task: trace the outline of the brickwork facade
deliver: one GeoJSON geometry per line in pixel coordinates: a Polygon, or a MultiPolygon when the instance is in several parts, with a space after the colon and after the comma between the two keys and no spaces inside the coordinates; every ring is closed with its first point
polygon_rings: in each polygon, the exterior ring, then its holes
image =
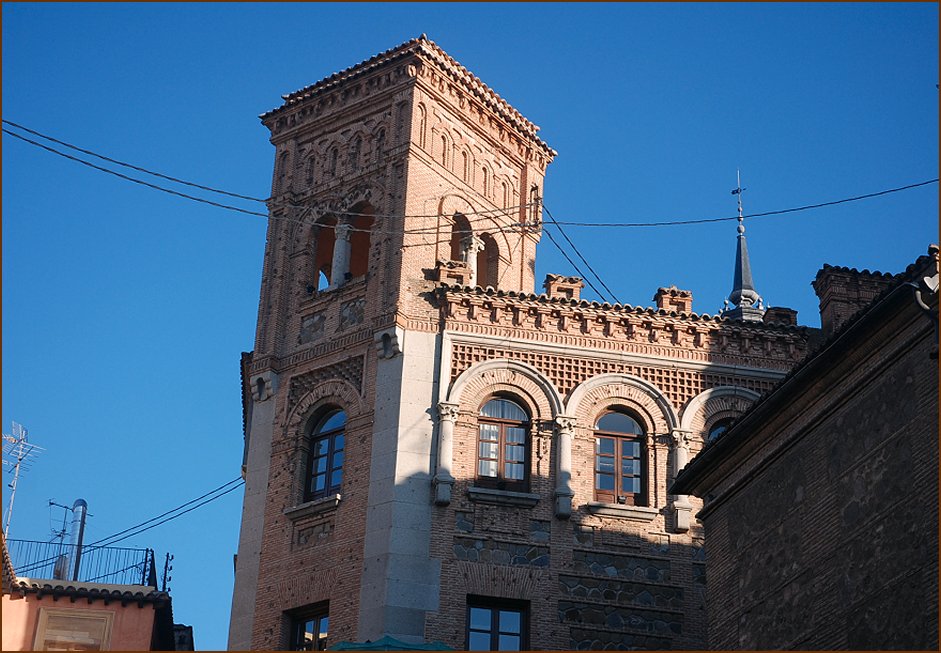
{"type": "Polygon", "coordinates": [[[705,645],[704,543],[695,498],[668,495],[667,485],[720,419],[741,414],[805,355],[813,332],[790,321],[742,322],[692,312],[692,293],[674,288],[659,289],[656,309],[580,301],[580,280],[550,274],[546,294],[534,294],[535,249],[541,234],[539,199],[547,166],[555,153],[536,136],[537,128],[423,36],[285,97],[285,105],[264,115],[276,152],[255,347],[242,372],[246,403],[246,483],[229,648],[283,649],[292,644],[292,622],[311,611],[329,615],[329,642],[374,640],[387,635],[412,643],[439,640],[459,650],[468,646],[469,605],[496,605],[520,611],[531,648],[697,648],[705,645]],[[597,421],[609,412],[629,416],[642,432],[636,438],[638,490],[611,503],[597,495],[597,421]],[[520,449],[522,475],[508,487],[504,478],[482,476],[481,409],[491,398],[512,401],[527,415],[520,449]],[[310,493],[315,437],[322,416],[345,411],[342,483],[328,492],[310,493]]]}
{"type": "MultiPolygon", "coordinates": [[[[677,479],[679,489],[713,497],[700,514],[709,544],[708,609],[710,647],[718,649],[936,649],[938,628],[938,441],[937,294],[918,295],[930,304],[928,313],[917,305],[912,283],[937,274],[937,249],[933,258],[924,257],[903,276],[877,275],[895,280],[866,312],[851,320],[826,348],[795,371],[777,390],[747,414],[677,479]]],[[[871,274],[840,269],[840,277],[863,276],[863,284],[871,274]]],[[[818,292],[829,295],[833,288],[818,288],[818,292]]]]}

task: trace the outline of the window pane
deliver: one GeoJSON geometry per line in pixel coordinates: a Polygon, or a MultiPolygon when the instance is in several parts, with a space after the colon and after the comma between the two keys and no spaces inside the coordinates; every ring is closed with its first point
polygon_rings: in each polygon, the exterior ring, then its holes
{"type": "Polygon", "coordinates": [[[335,453],[333,457],[333,468],[338,469],[342,467],[344,459],[344,453],[341,451],[335,453]]]}
{"type": "Polygon", "coordinates": [[[499,637],[499,645],[498,650],[503,651],[516,651],[520,650],[520,637],[517,635],[505,635],[501,634],[499,637]]]}
{"type": "Polygon", "coordinates": [[[312,490],[315,492],[319,492],[325,490],[326,478],[326,474],[317,474],[312,480],[312,490]]]}
{"type": "Polygon", "coordinates": [[[622,459],[622,473],[625,475],[639,475],[640,470],[640,466],[639,461],[631,459],[622,459]]]}
{"type": "Polygon", "coordinates": [[[524,477],[524,465],[517,463],[507,463],[505,466],[505,478],[512,480],[522,480],[524,477]]]}
{"type": "Polygon", "coordinates": [[[329,629],[329,616],[324,616],[320,621],[320,637],[325,639],[328,635],[329,629]]]}
{"type": "Polygon", "coordinates": [[[339,469],[332,472],[331,477],[331,487],[338,487],[341,485],[342,477],[342,469],[339,469]]]}
{"type": "Polygon", "coordinates": [[[491,609],[472,607],[470,610],[470,628],[472,629],[489,631],[491,628],[491,609]]]}
{"type": "Polygon", "coordinates": [[[524,447],[517,445],[508,445],[505,450],[506,452],[506,459],[512,461],[523,461],[525,457],[525,451],[524,447]]]}
{"type": "Polygon", "coordinates": [[[480,440],[497,441],[499,438],[499,429],[496,425],[488,424],[480,424],[480,440]]]}
{"type": "Polygon", "coordinates": [[[320,439],[315,441],[314,446],[314,454],[317,456],[323,456],[327,455],[329,448],[329,439],[320,439]]]}
{"type": "Polygon", "coordinates": [[[497,461],[491,460],[479,460],[478,472],[479,476],[490,477],[497,477],[497,461]]]}
{"type": "Polygon", "coordinates": [[[596,449],[598,453],[614,455],[615,451],[615,440],[612,438],[596,438],[596,449]]]}
{"type": "Polygon", "coordinates": [[[614,473],[614,459],[609,457],[596,457],[596,471],[603,472],[614,473]]]}
{"type": "Polygon", "coordinates": [[[622,451],[623,455],[635,458],[640,458],[640,446],[639,442],[633,440],[631,441],[626,441],[622,442],[622,451]]]}
{"type": "Polygon", "coordinates": [[[505,399],[494,399],[486,403],[481,409],[481,415],[494,418],[522,422],[528,421],[528,417],[524,410],[513,402],[505,399]]]}
{"type": "Polygon", "coordinates": [[[513,633],[518,634],[521,632],[520,625],[520,614],[518,611],[504,610],[499,611],[499,631],[502,633],[513,633]]]}
{"type": "Polygon", "coordinates": [[[612,475],[596,474],[596,489],[600,490],[604,490],[613,491],[615,483],[614,482],[614,476],[612,475]]]}
{"type": "Polygon", "coordinates": [[[334,449],[335,451],[344,449],[344,444],[345,440],[343,432],[334,436],[333,440],[334,444],[334,449]]]}
{"type": "Polygon", "coordinates": [[[479,457],[482,459],[496,459],[498,456],[498,443],[492,442],[481,442],[479,445],[479,457]]]}
{"type": "Polygon", "coordinates": [[[325,419],[317,430],[317,432],[324,432],[334,430],[340,428],[345,424],[346,420],[345,412],[341,410],[334,413],[325,419]]]}
{"type": "Polygon", "coordinates": [[[471,631],[469,634],[469,640],[468,644],[469,650],[480,651],[490,651],[490,633],[484,633],[471,631]]]}
{"type": "Polygon", "coordinates": [[[640,491],[640,478],[636,477],[626,477],[622,479],[622,487],[624,492],[630,494],[638,494],[640,491]]]}
{"type": "Polygon", "coordinates": [[[637,421],[625,414],[621,413],[607,413],[598,420],[597,426],[597,430],[619,433],[632,434],[640,434],[644,432],[637,421]]]}
{"type": "Polygon", "coordinates": [[[526,437],[526,432],[524,429],[515,427],[507,427],[506,429],[507,441],[513,443],[525,443],[526,437]]]}
{"type": "Polygon", "coordinates": [[[322,473],[326,471],[326,467],[327,459],[326,457],[320,457],[315,459],[314,468],[315,473],[322,473]]]}

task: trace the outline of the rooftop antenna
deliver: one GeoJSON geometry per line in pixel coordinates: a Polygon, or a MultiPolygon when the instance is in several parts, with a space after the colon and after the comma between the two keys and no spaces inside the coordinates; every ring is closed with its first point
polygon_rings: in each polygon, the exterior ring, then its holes
{"type": "Polygon", "coordinates": [[[13,478],[7,487],[11,487],[10,499],[4,524],[4,537],[8,537],[16,491],[20,475],[28,471],[36,457],[44,448],[28,442],[28,430],[19,423],[12,421],[12,434],[3,434],[3,465],[13,469],[13,478]]]}

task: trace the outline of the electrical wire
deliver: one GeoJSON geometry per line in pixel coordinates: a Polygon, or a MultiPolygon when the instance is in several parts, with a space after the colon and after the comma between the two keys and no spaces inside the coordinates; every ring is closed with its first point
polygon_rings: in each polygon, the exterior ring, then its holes
{"type": "Polygon", "coordinates": [[[586,259],[582,255],[576,246],[566,234],[547,207],[543,204],[543,209],[546,214],[559,231],[559,232],[572,248],[575,253],[602,286],[608,292],[614,303],[619,304],[621,303],[614,292],[608,287],[586,259]]]}
{"type": "MultiPolygon", "coordinates": [[[[745,214],[744,218],[750,219],[780,215],[831,206],[877,197],[938,183],[939,179],[935,178],[924,181],[889,189],[841,199],[789,208],[749,214],[745,214]]],[[[726,217],[652,222],[624,223],[580,222],[572,221],[559,221],[558,224],[566,226],[588,227],[624,228],[658,227],[709,223],[738,220],[738,215],[726,217]]]]}
{"type": "MultiPolygon", "coordinates": [[[[265,204],[271,207],[282,207],[306,209],[310,207],[289,202],[278,201],[271,198],[264,199],[215,188],[158,172],[104,155],[56,138],[7,119],[2,119],[2,122],[36,136],[90,156],[121,166],[173,182],[232,197],[265,204]]],[[[439,218],[441,214],[428,214],[402,215],[365,213],[344,211],[344,215],[353,216],[392,218],[439,218]]],[[[80,159],[72,157],[52,148],[48,147],[4,129],[3,131],[48,151],[81,163],[85,163],[96,169],[117,174],[112,171],[89,164],[80,159]]],[[[529,204],[502,208],[500,209],[485,209],[474,211],[463,211],[462,215],[484,215],[505,213],[505,211],[529,208],[529,204]]],[[[119,175],[123,178],[150,186],[145,182],[119,175]]],[[[158,187],[154,187],[165,192],[174,192],[158,187]]],[[[269,214],[254,213],[267,218],[269,214]]],[[[196,199],[190,196],[181,195],[190,199],[196,199]]]]}
{"type": "MultiPolygon", "coordinates": [[[[244,483],[241,477],[237,477],[220,486],[200,496],[155,517],[84,546],[82,551],[86,552],[107,547],[179,517],[213,501],[241,487],[244,483]],[[224,492],[218,492],[230,485],[224,492]],[[192,506],[180,512],[179,511],[188,506],[192,506]]],[[[19,572],[23,573],[40,568],[56,560],[58,555],[36,561],[21,568],[19,572]]]]}
{"type": "MultiPolygon", "coordinates": [[[[215,202],[158,186],[96,165],[19,135],[4,128],[3,132],[47,151],[108,174],[173,195],[225,209],[256,216],[304,224],[311,223],[282,216],[275,216],[215,202]]],[[[307,210],[312,207],[289,203],[281,203],[229,192],[183,180],[104,156],[45,135],[3,118],[3,122],[79,151],[162,178],[195,187],[236,197],[248,198],[254,201],[266,202],[270,206],[284,206],[307,210]]],[[[691,225],[738,220],[738,215],[725,217],[647,222],[597,222],[562,220],[553,221],[558,226],[588,227],[595,228],[640,228],[691,225]]],[[[884,190],[830,201],[745,215],[746,218],[766,217],[804,211],[868,199],[938,183],[939,178],[924,181],[884,190]]],[[[404,215],[344,212],[344,215],[397,219],[428,218],[442,218],[441,214],[426,214],[404,215]]],[[[502,209],[487,209],[476,211],[463,211],[463,215],[482,215],[481,220],[493,219],[493,213],[506,215],[507,211],[529,208],[531,203],[502,209]]],[[[496,225],[496,230],[510,232],[525,228],[526,224],[515,222],[501,227],[496,225]]],[[[406,230],[384,230],[383,233],[432,233],[437,227],[424,229],[406,230]]],[[[353,231],[369,231],[376,233],[381,230],[355,229],[353,231]]],[[[326,228],[334,225],[319,225],[326,228]]]]}
{"type": "Polygon", "coordinates": [[[550,240],[562,254],[563,256],[588,285],[599,297],[603,297],[603,295],[592,283],[587,277],[572,260],[565,251],[558,243],[549,231],[544,229],[543,232],[548,236],[550,240]]]}
{"type": "Polygon", "coordinates": [[[265,199],[235,193],[188,181],[151,170],[106,156],[77,146],[42,133],[7,119],[1,119],[4,123],[36,136],[90,156],[127,168],[180,184],[240,199],[264,203],[265,199]]]}
{"type": "MultiPolygon", "coordinates": [[[[156,521],[195,503],[235,483],[236,485],[209,500],[211,501],[239,487],[243,481],[241,477],[237,477],[198,497],[180,505],[155,517],[123,530],[98,540],[89,544],[88,547],[107,546],[121,540],[126,539],[126,536],[115,541],[115,538],[129,532],[156,521]]],[[[209,502],[207,501],[196,506],[194,508],[209,502]]],[[[179,514],[185,514],[188,510],[179,514]]],[[[175,515],[172,519],[180,515],[175,515]]],[[[132,533],[128,537],[137,533],[132,533]]]]}

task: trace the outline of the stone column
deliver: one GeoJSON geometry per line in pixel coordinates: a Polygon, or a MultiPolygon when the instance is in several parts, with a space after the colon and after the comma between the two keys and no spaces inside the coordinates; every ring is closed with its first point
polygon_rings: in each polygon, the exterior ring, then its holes
{"type": "Polygon", "coordinates": [[[440,402],[437,407],[439,416],[437,472],[434,478],[435,494],[435,504],[441,506],[448,505],[451,500],[451,491],[454,481],[451,471],[453,459],[453,440],[454,428],[458,414],[459,405],[455,403],[440,402]]]}
{"type": "Polygon", "coordinates": [[[350,255],[351,251],[350,238],[353,227],[347,223],[340,223],[335,226],[335,239],[331,270],[330,289],[334,289],[343,285],[347,280],[350,267],[350,255]]]}
{"type": "MultiPolygon", "coordinates": [[[[687,464],[689,457],[689,448],[691,432],[679,429],[673,429],[671,433],[672,439],[672,445],[674,478],[687,464]]],[[[674,495],[674,510],[677,532],[687,532],[690,526],[692,506],[687,495],[674,495]]]]}
{"type": "Polygon", "coordinates": [[[576,423],[576,418],[568,416],[560,415],[555,418],[556,436],[556,460],[557,464],[556,473],[557,478],[555,493],[555,517],[565,520],[571,516],[573,491],[571,487],[572,457],[572,445],[576,423]]]}
{"type": "Polygon", "coordinates": [[[484,241],[478,236],[472,234],[461,239],[462,260],[470,267],[470,277],[468,285],[473,286],[477,286],[477,254],[484,249],[484,241]]]}

